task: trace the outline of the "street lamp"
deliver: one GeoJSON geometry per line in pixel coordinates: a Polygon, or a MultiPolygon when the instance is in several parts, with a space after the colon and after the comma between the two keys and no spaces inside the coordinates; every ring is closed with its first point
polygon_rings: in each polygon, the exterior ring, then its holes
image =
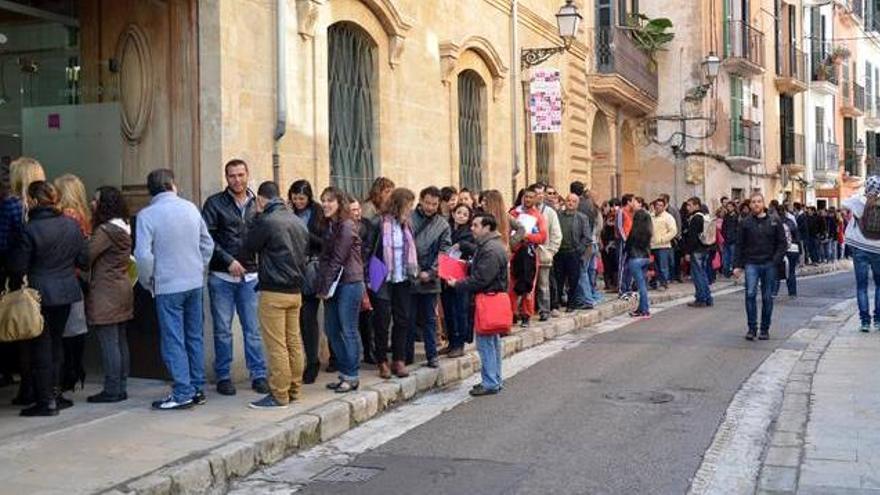
{"type": "Polygon", "coordinates": [[[573,0],[566,0],[566,3],[560,9],[556,15],[559,34],[563,42],[563,46],[543,48],[523,48],[521,54],[521,66],[522,70],[541,64],[555,54],[562,53],[570,49],[577,36],[579,24],[583,18],[573,0]]]}
{"type": "Polygon", "coordinates": [[[707,82],[691,89],[685,99],[689,101],[698,101],[704,98],[712,87],[719,74],[721,65],[721,59],[711,50],[701,63],[703,74],[707,82]]]}

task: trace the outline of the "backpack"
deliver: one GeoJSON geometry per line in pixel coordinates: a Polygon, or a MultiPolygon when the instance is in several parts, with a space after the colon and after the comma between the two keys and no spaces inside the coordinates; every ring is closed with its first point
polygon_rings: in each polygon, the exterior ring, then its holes
{"type": "Polygon", "coordinates": [[[880,240],[880,202],[877,195],[868,195],[863,214],[858,220],[858,225],[862,234],[866,239],[873,240],[880,240]]]}
{"type": "Polygon", "coordinates": [[[699,213],[703,220],[703,227],[702,231],[699,235],[699,238],[703,245],[708,246],[712,246],[716,244],[716,230],[717,230],[714,219],[709,215],[703,213],[699,213]]]}

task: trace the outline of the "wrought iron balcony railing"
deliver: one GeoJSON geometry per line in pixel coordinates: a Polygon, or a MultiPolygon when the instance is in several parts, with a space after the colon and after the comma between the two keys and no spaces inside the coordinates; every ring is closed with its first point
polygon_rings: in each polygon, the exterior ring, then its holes
{"type": "Polygon", "coordinates": [[[730,137],[730,155],[736,157],[744,157],[759,160],[762,158],[762,140],[761,123],[740,119],[731,119],[730,124],[731,128],[730,137]]]}
{"type": "Polygon", "coordinates": [[[658,98],[658,75],[656,70],[652,70],[653,62],[650,58],[633,40],[628,30],[618,26],[613,27],[601,27],[596,29],[596,50],[597,72],[604,74],[618,74],[654,99],[658,98]]]}
{"type": "Polygon", "coordinates": [[[819,142],[816,143],[815,158],[815,162],[814,167],[816,171],[837,171],[839,168],[839,146],[833,143],[819,142]]]}
{"type": "Polygon", "coordinates": [[[804,135],[791,132],[782,133],[781,147],[782,145],[782,165],[803,165],[805,162],[805,140],[804,135]]]}
{"type": "Polygon", "coordinates": [[[803,51],[790,44],[785,44],[780,48],[779,57],[779,62],[777,66],[777,75],[780,77],[792,78],[807,83],[806,55],[803,51]]]}
{"type": "Polygon", "coordinates": [[[764,34],[745,22],[740,20],[727,21],[727,57],[737,59],[744,59],[755,66],[764,67],[764,34]]]}

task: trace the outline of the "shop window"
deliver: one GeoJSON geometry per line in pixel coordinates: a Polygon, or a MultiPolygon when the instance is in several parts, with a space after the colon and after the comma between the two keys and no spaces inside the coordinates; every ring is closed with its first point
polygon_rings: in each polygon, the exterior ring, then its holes
{"type": "Polygon", "coordinates": [[[482,191],[483,139],[484,134],[483,109],[483,95],[485,86],[480,76],[474,71],[468,70],[463,72],[458,76],[459,142],[459,155],[460,164],[459,181],[460,187],[465,187],[473,191],[482,191]]]}
{"type": "Polygon", "coordinates": [[[330,183],[357,198],[365,197],[376,173],[376,158],[378,139],[376,111],[376,46],[372,39],[361,29],[351,23],[338,23],[331,26],[328,31],[330,169],[330,183]]]}

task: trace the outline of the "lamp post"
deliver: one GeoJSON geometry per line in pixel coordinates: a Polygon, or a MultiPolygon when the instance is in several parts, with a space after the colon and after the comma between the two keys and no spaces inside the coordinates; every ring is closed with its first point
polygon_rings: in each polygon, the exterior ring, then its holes
{"type": "Polygon", "coordinates": [[[580,22],[583,18],[573,0],[566,0],[566,3],[560,9],[556,16],[559,35],[562,38],[563,46],[539,48],[524,48],[521,52],[521,66],[522,70],[541,64],[555,54],[562,53],[570,49],[577,35],[580,22]]]}
{"type": "Polygon", "coordinates": [[[698,101],[704,98],[712,87],[719,73],[721,65],[721,59],[711,50],[708,55],[702,60],[701,65],[706,82],[690,90],[685,100],[694,101],[698,101]]]}

